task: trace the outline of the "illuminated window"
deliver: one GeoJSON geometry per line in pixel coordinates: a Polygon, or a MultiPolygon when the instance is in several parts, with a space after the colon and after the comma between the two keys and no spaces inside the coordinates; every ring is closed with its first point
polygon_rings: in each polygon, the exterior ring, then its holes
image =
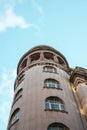
{"type": "Polygon", "coordinates": [[[49,66],[45,66],[43,69],[43,71],[47,72],[56,73],[57,73],[57,72],[56,68],[49,66]]]}
{"type": "Polygon", "coordinates": [[[60,123],[53,123],[49,125],[47,130],[69,130],[69,128],[64,125],[60,123]]]}
{"type": "Polygon", "coordinates": [[[53,79],[46,79],[44,82],[44,87],[51,88],[60,88],[60,86],[59,82],[53,79]]]}
{"type": "Polygon", "coordinates": [[[48,110],[57,110],[64,111],[64,105],[62,101],[58,98],[56,97],[48,97],[45,102],[45,109],[48,110]]]}

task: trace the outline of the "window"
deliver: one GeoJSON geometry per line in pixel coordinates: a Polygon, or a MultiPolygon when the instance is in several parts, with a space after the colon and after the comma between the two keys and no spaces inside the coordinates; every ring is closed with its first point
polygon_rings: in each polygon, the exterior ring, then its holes
{"type": "Polygon", "coordinates": [[[62,101],[63,100],[58,99],[60,98],[54,97],[48,97],[45,102],[45,109],[48,110],[57,110],[64,111],[64,105],[62,101]]]}
{"type": "Polygon", "coordinates": [[[22,69],[26,67],[27,65],[27,59],[25,59],[22,63],[21,65],[22,69]]]}
{"type": "Polygon", "coordinates": [[[24,73],[23,73],[19,75],[18,80],[18,85],[23,81],[24,77],[24,73]]]}
{"type": "Polygon", "coordinates": [[[36,61],[40,59],[40,53],[36,53],[34,54],[33,54],[30,56],[31,62],[36,61]]]}
{"type": "Polygon", "coordinates": [[[64,62],[62,58],[58,57],[59,64],[64,65],[64,62]]]}
{"type": "Polygon", "coordinates": [[[14,90],[17,88],[20,83],[24,80],[24,77],[25,75],[23,70],[18,76],[15,82],[14,86],[14,90]]]}
{"type": "Polygon", "coordinates": [[[53,79],[46,79],[44,82],[44,87],[51,88],[60,88],[59,82],[53,79]]]}
{"type": "Polygon", "coordinates": [[[48,60],[52,60],[53,62],[54,59],[53,54],[49,52],[44,52],[44,58],[48,60]]]}
{"type": "Polygon", "coordinates": [[[10,124],[11,125],[15,123],[15,122],[19,120],[19,116],[20,110],[18,107],[13,113],[11,117],[10,124]]]}
{"type": "Polygon", "coordinates": [[[19,99],[22,95],[22,93],[23,89],[21,88],[17,93],[15,96],[14,101],[14,102],[19,99]]]}
{"type": "Polygon", "coordinates": [[[51,123],[53,124],[49,125],[47,130],[68,130],[70,129],[61,123],[51,123]]]}
{"type": "Polygon", "coordinates": [[[46,72],[57,73],[57,72],[56,68],[50,66],[46,66],[42,69],[46,72]]]}

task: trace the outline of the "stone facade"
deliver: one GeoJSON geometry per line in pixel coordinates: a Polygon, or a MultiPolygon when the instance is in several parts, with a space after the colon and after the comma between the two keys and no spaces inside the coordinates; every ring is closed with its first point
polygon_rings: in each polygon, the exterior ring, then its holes
{"type": "Polygon", "coordinates": [[[20,60],[18,64],[17,73],[17,77],[15,81],[14,88],[14,97],[10,114],[7,130],[87,130],[87,70],[83,68],[77,66],[74,70],[70,68],[66,59],[62,54],[53,48],[48,46],[37,46],[28,51],[20,60]]]}

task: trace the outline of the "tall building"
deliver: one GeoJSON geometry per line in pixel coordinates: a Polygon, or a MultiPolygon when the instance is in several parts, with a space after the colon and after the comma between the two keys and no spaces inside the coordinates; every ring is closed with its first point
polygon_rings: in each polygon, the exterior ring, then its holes
{"type": "Polygon", "coordinates": [[[51,47],[42,45],[41,46],[37,46],[28,51],[27,53],[23,55],[18,64],[17,71],[17,77],[15,81],[14,88],[14,97],[11,109],[7,130],[87,130],[87,70],[83,68],[77,66],[74,70],[70,68],[66,59],[60,52],[51,47]]]}

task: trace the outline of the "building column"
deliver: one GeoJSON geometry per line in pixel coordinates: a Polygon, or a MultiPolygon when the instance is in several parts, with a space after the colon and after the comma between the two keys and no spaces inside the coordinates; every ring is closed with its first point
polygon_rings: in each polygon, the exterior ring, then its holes
{"type": "Polygon", "coordinates": [[[28,56],[27,62],[27,66],[29,66],[31,62],[31,58],[28,56]]]}
{"type": "Polygon", "coordinates": [[[82,83],[80,84],[78,84],[76,91],[77,94],[80,102],[82,106],[86,119],[87,119],[87,85],[86,85],[82,83]]]}
{"type": "Polygon", "coordinates": [[[22,65],[20,64],[19,68],[19,72],[17,73],[20,73],[22,69],[22,65]]]}
{"type": "Polygon", "coordinates": [[[42,51],[40,54],[40,60],[44,60],[44,53],[42,51]]]}
{"type": "Polygon", "coordinates": [[[56,55],[54,55],[54,62],[58,63],[58,59],[56,55]]]}

